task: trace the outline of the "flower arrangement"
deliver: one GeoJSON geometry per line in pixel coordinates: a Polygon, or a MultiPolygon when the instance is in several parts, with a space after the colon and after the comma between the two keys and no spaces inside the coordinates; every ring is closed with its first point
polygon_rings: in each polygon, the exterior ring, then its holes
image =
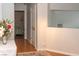
{"type": "Polygon", "coordinates": [[[0,38],[1,38],[5,36],[9,36],[7,35],[11,34],[13,28],[12,23],[14,22],[10,19],[5,19],[7,20],[1,20],[0,23],[0,38]]]}

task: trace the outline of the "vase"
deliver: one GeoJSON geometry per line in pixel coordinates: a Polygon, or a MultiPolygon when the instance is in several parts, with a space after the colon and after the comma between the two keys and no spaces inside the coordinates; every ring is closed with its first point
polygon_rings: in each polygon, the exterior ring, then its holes
{"type": "Polygon", "coordinates": [[[2,39],[2,42],[5,46],[7,43],[7,39],[5,35],[2,39]]]}

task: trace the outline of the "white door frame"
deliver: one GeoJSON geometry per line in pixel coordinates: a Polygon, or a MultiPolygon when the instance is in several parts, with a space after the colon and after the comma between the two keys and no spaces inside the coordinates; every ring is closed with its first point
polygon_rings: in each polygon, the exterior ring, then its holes
{"type": "Polygon", "coordinates": [[[24,10],[24,39],[27,39],[27,5],[24,5],[25,9],[24,10]]]}
{"type": "Polygon", "coordinates": [[[34,4],[35,10],[34,8],[35,14],[35,27],[34,25],[35,29],[35,36],[33,33],[34,33],[33,28],[33,24],[32,26],[33,21],[32,18],[33,18],[32,15],[33,15],[32,12],[33,14],[32,7],[31,8],[31,43],[36,49],[37,47],[37,20],[36,22],[37,18],[37,6],[38,5],[34,4]],[[32,38],[33,34],[35,37],[34,41],[36,42],[33,42],[33,36],[32,38]]]}

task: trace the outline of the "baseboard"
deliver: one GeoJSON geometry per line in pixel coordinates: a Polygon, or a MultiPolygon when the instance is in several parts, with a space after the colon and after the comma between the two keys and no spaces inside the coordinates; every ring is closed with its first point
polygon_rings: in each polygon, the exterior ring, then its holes
{"type": "Polygon", "coordinates": [[[78,54],[76,54],[65,52],[56,50],[48,49],[37,49],[37,51],[41,51],[40,50],[42,51],[46,50],[52,52],[54,52],[66,55],[73,56],[79,56],[78,54]]]}
{"type": "Polygon", "coordinates": [[[24,36],[24,39],[27,40],[27,38],[28,37],[24,36]]]}
{"type": "Polygon", "coordinates": [[[46,49],[48,51],[59,53],[66,55],[73,56],[79,56],[78,54],[69,53],[69,52],[58,51],[58,50],[46,49]]]}
{"type": "Polygon", "coordinates": [[[42,48],[43,49],[38,49],[37,47],[37,51],[41,51],[40,50],[42,51],[47,50],[42,48]]]}
{"type": "Polygon", "coordinates": [[[29,39],[30,44],[32,44],[32,39],[29,39]]]}

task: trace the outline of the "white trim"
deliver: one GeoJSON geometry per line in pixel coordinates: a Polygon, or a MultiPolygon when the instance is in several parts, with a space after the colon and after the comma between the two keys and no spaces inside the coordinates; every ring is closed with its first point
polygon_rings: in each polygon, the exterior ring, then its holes
{"type": "Polygon", "coordinates": [[[66,52],[56,50],[48,49],[37,49],[37,51],[42,50],[40,51],[45,51],[45,50],[53,52],[59,53],[71,56],[79,56],[78,54],[77,54],[66,52]]]}
{"type": "Polygon", "coordinates": [[[62,51],[55,50],[49,49],[45,49],[48,51],[55,52],[67,55],[74,56],[79,56],[78,54],[71,53],[62,51]]]}
{"type": "Polygon", "coordinates": [[[29,40],[30,44],[32,44],[32,39],[29,40]]]}
{"type": "MultiPolygon", "coordinates": [[[[29,19],[31,20],[30,23],[31,21],[30,26],[30,38],[32,42],[32,17],[33,19],[32,12],[32,7],[30,7],[30,14],[31,18],[29,19]]],[[[32,43],[32,45],[33,45],[33,44],[32,43]]]]}
{"type": "Polygon", "coordinates": [[[35,6],[35,48],[37,48],[37,4],[33,5],[35,6]]]}
{"type": "Polygon", "coordinates": [[[32,6],[31,7],[33,10],[31,10],[32,11],[32,17],[34,17],[34,19],[30,21],[32,21],[31,25],[32,25],[32,27],[35,27],[35,30],[32,29],[32,44],[36,49],[37,45],[36,45],[37,40],[36,40],[36,31],[37,31],[37,29],[36,26],[37,24],[36,24],[37,21],[36,20],[37,20],[37,6],[36,3],[35,4],[32,4],[32,6]],[[33,24],[33,21],[35,22],[35,24],[33,24]],[[33,16],[33,14],[34,14],[35,16],[33,16]],[[34,13],[33,13],[34,12],[34,13]],[[33,36],[34,35],[34,36],[33,36]]]}
{"type": "Polygon", "coordinates": [[[25,6],[24,13],[24,39],[27,39],[27,5],[23,5],[25,6]]]}
{"type": "Polygon", "coordinates": [[[39,50],[44,51],[47,49],[43,48],[41,49],[37,48],[37,51],[41,51],[39,50]]]}

